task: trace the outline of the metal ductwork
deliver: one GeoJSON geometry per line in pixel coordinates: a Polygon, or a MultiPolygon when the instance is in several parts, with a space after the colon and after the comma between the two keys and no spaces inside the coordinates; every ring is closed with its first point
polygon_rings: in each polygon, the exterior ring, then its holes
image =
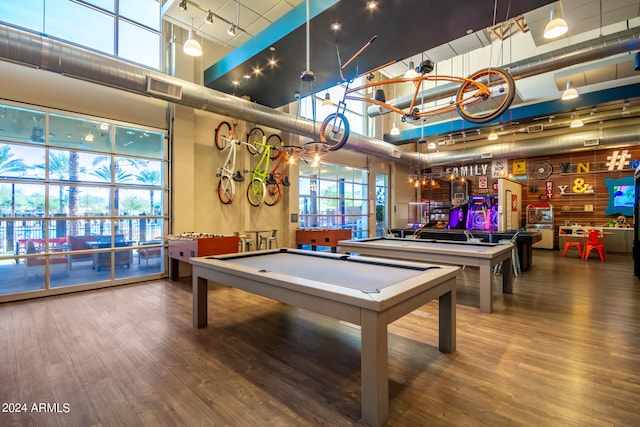
{"type": "MultiPolygon", "coordinates": [[[[252,123],[257,123],[313,139],[317,139],[317,123],[182,80],[117,59],[63,43],[32,33],[5,26],[0,26],[0,60],[11,62],[146,96],[152,96],[170,102],[212,112],[252,123]],[[156,87],[174,88],[166,92],[149,89],[156,87]]],[[[548,71],[564,66],[557,55],[570,55],[573,64],[618,52],[637,48],[637,36],[632,32],[624,32],[588,43],[580,43],[581,49],[564,49],[559,53],[546,55],[545,65],[538,64],[539,59],[520,65],[522,74],[531,75],[548,71]],[[597,54],[593,52],[596,45],[607,45],[610,49],[599,49],[597,54]],[[612,43],[623,46],[615,47],[612,43]]],[[[392,144],[362,135],[352,134],[345,147],[359,152],[408,164],[425,163],[434,164],[427,154],[402,151],[392,144]]],[[[452,159],[448,157],[446,163],[450,163],[452,159]]],[[[529,156],[538,155],[532,151],[529,156]]]]}
{"type": "Polygon", "coordinates": [[[640,131],[638,125],[623,126],[593,130],[587,130],[583,132],[543,137],[521,141],[512,141],[489,144],[478,147],[447,151],[443,152],[423,153],[423,161],[417,167],[446,166],[457,164],[481,161],[490,161],[491,157],[500,158],[525,158],[558,155],[567,152],[592,151],[594,147],[611,148],[640,143],[640,131]]]}
{"type": "MultiPolygon", "coordinates": [[[[612,56],[617,54],[631,52],[640,49],[640,32],[639,28],[634,28],[562,48],[553,51],[538,55],[501,67],[508,70],[515,80],[526,78],[567,67],[612,56]]],[[[455,83],[449,83],[421,92],[421,102],[428,102],[442,99],[451,96],[455,96],[460,85],[455,83]]],[[[413,95],[405,95],[389,102],[389,104],[401,109],[409,107],[413,99],[413,95]]],[[[368,108],[367,113],[371,117],[389,113],[391,111],[374,105],[368,108]]]]}

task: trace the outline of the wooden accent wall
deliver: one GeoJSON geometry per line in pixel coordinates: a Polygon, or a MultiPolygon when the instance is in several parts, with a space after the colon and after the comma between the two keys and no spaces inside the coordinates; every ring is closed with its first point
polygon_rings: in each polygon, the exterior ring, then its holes
{"type": "MultiPolygon", "coordinates": [[[[553,165],[552,175],[544,180],[536,180],[529,175],[527,180],[519,181],[523,186],[523,208],[533,203],[545,203],[541,198],[545,193],[545,181],[552,181],[554,186],[554,194],[546,203],[552,204],[554,208],[554,223],[556,227],[564,225],[567,221],[571,224],[607,226],[610,219],[615,219],[619,215],[605,215],[605,210],[609,202],[610,195],[604,178],[617,179],[633,175],[633,169],[628,165],[622,170],[608,171],[608,158],[616,151],[621,154],[625,149],[630,156],[629,161],[640,160],[640,146],[631,146],[623,149],[615,149],[611,148],[578,153],[571,153],[560,155],[527,159],[528,170],[536,161],[547,161],[553,165]],[[567,196],[562,196],[558,186],[568,186],[565,192],[574,193],[573,188],[575,184],[581,185],[590,184],[593,188],[593,193],[567,196]],[[574,170],[563,173],[560,163],[568,163],[574,170]],[[589,167],[589,172],[577,171],[580,163],[589,167]],[[585,211],[585,205],[592,205],[593,212],[585,211]],[[537,192],[533,191],[533,187],[537,187],[537,192]]],[[[522,225],[526,223],[525,217],[526,209],[523,210],[522,225]]],[[[631,225],[634,217],[627,217],[627,223],[631,225]]]]}
{"type": "MultiPolygon", "coordinates": [[[[626,165],[623,170],[608,171],[608,159],[616,150],[620,155],[625,149],[630,156],[628,162],[640,161],[640,144],[621,148],[596,149],[591,151],[549,156],[543,156],[525,159],[527,175],[516,176],[512,179],[522,185],[521,210],[522,214],[520,227],[526,226],[526,208],[527,204],[550,203],[554,208],[554,224],[556,228],[566,223],[583,225],[608,226],[609,219],[615,219],[618,215],[604,215],[610,197],[604,178],[617,179],[633,175],[634,171],[631,164],[626,165]],[[549,162],[553,168],[552,174],[547,178],[542,180],[532,177],[530,171],[532,166],[539,161],[549,162]],[[567,185],[566,193],[574,193],[573,188],[577,178],[582,185],[590,184],[594,193],[562,196],[558,186],[567,185]],[[553,194],[550,200],[545,199],[545,188],[547,180],[553,182],[553,194]],[[563,173],[561,165],[568,163],[571,171],[563,173]],[[588,172],[578,171],[580,163],[588,168],[588,172]],[[591,205],[594,211],[585,211],[585,205],[591,205]]],[[[488,193],[478,192],[478,176],[466,177],[470,187],[470,195],[487,194],[497,194],[492,185],[498,179],[489,177],[488,193]]],[[[423,188],[422,193],[423,198],[434,201],[449,201],[449,194],[439,190],[423,188]]],[[[513,160],[523,160],[515,157],[509,160],[509,172],[514,170],[513,160]]],[[[627,217],[627,223],[632,226],[634,217],[627,217]]],[[[441,184],[441,188],[449,189],[447,184],[441,184]]],[[[489,158],[486,163],[492,163],[489,158]]]]}

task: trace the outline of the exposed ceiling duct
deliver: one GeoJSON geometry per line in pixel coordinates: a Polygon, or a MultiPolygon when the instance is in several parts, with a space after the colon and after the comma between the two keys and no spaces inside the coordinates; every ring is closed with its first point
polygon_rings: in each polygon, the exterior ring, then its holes
{"type": "Polygon", "coordinates": [[[583,132],[536,138],[519,141],[515,138],[511,141],[486,144],[479,147],[454,150],[441,152],[423,153],[423,161],[417,164],[423,167],[438,166],[449,166],[464,163],[486,161],[489,153],[496,158],[525,158],[549,156],[570,152],[576,152],[584,150],[593,150],[594,145],[601,148],[612,148],[640,143],[640,135],[638,123],[633,125],[623,126],[592,130],[587,130],[583,132]]]}
{"type": "MultiPolygon", "coordinates": [[[[637,51],[640,47],[640,29],[636,28],[614,33],[538,55],[501,67],[507,69],[515,80],[521,79],[579,64],[612,56],[618,54],[637,51]]],[[[438,86],[420,93],[420,100],[425,103],[453,96],[458,92],[459,84],[451,83],[438,86]]],[[[409,107],[413,99],[413,93],[390,101],[390,105],[403,109],[409,107]]],[[[388,113],[391,111],[377,106],[370,106],[367,111],[370,117],[388,113]]]]}
{"type": "MultiPolygon", "coordinates": [[[[76,47],[32,33],[5,26],[0,26],[0,59],[19,64],[146,96],[150,96],[194,108],[208,111],[252,123],[257,123],[313,139],[317,137],[318,123],[279,111],[157,72],[128,63],[121,60],[76,47]],[[165,86],[166,93],[162,94],[165,86]]],[[[345,147],[362,153],[390,159],[407,164],[426,163],[434,164],[435,159],[430,159],[427,154],[404,151],[393,145],[380,140],[353,133],[345,147]]],[[[576,51],[571,54],[577,63],[594,58],[592,44],[588,47],[582,44],[584,51],[576,51]]],[[[558,61],[550,58],[545,66],[531,67],[529,73],[552,71],[558,61]]],[[[556,147],[564,151],[570,147],[569,141],[561,141],[566,147],[556,147]]],[[[637,128],[629,131],[635,141],[638,133],[637,128]]],[[[528,156],[539,155],[532,149],[528,156]]],[[[445,164],[452,162],[451,157],[447,157],[445,164]]],[[[485,153],[489,147],[483,147],[481,151],[485,153]]],[[[625,43],[629,42],[630,36],[626,36],[625,43]]],[[[630,48],[625,44],[625,50],[630,48]]],[[[471,153],[467,150],[467,157],[471,153]]]]}

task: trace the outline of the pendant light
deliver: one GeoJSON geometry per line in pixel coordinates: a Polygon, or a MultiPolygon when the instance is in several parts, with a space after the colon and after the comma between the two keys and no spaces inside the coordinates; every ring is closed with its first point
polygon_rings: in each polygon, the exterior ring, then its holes
{"type": "Polygon", "coordinates": [[[570,100],[577,98],[579,96],[579,92],[572,86],[571,81],[568,81],[566,85],[566,89],[565,90],[562,94],[561,98],[563,101],[570,100]]]}
{"type": "Polygon", "coordinates": [[[560,1],[559,1],[557,6],[556,6],[551,10],[549,23],[545,26],[544,33],[544,39],[553,39],[559,37],[564,34],[568,31],[568,25],[564,18],[562,10],[562,5],[560,1]]]}
{"type": "MultiPolygon", "coordinates": [[[[184,43],[183,47],[183,51],[186,55],[197,57],[202,55],[202,48],[200,44],[194,37],[193,30],[189,29],[188,38],[186,42],[184,43]]],[[[193,19],[192,21],[192,28],[193,26],[193,19]]]]}
{"type": "Polygon", "coordinates": [[[405,72],[404,77],[407,78],[414,78],[419,76],[419,75],[415,70],[415,65],[413,61],[410,61],[409,63],[408,70],[405,72]]]}

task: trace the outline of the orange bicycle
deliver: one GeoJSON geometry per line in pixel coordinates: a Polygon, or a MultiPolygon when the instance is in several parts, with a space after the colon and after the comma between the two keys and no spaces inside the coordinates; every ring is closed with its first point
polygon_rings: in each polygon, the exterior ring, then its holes
{"type": "MultiPolygon", "coordinates": [[[[402,121],[419,120],[425,117],[456,111],[466,121],[476,124],[486,123],[499,117],[509,108],[515,96],[515,84],[513,78],[506,70],[499,68],[489,68],[478,71],[467,78],[443,75],[428,76],[435,66],[431,60],[424,60],[416,70],[418,77],[400,78],[391,79],[380,82],[373,82],[355,87],[349,87],[355,79],[373,73],[398,61],[392,61],[358,75],[351,79],[345,79],[342,70],[375,41],[377,35],[372,38],[342,66],[338,52],[338,61],[340,65],[340,77],[346,84],[343,99],[338,102],[337,110],[325,118],[320,128],[320,140],[328,144],[330,151],[338,150],[345,144],[349,136],[350,128],[349,123],[344,113],[346,108],[346,100],[355,100],[371,103],[401,115],[402,121]],[[420,111],[417,104],[423,81],[444,81],[461,83],[453,100],[447,104],[430,108],[420,111]],[[415,87],[412,100],[407,110],[401,109],[386,102],[384,96],[375,96],[371,98],[363,95],[369,88],[411,81],[415,87]]],[[[375,94],[381,93],[376,89],[375,94]]]]}
{"type": "Polygon", "coordinates": [[[266,186],[266,190],[264,202],[269,206],[274,206],[281,200],[283,193],[283,187],[287,187],[291,185],[289,179],[285,174],[286,167],[288,162],[289,154],[284,150],[275,146],[271,147],[271,151],[277,153],[271,157],[276,162],[274,167],[265,180],[266,186]]]}

